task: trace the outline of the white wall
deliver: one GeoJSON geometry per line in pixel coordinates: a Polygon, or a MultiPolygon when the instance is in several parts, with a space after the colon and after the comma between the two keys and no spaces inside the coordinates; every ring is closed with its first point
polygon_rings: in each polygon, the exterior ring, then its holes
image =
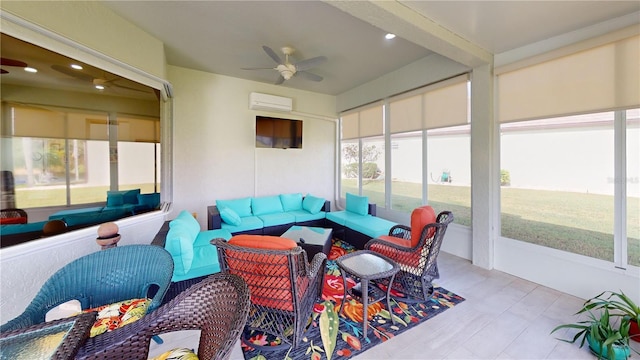
{"type": "Polygon", "coordinates": [[[206,228],[206,207],[215,204],[215,200],[293,192],[311,193],[332,200],[334,192],[335,143],[335,122],[299,114],[305,113],[335,118],[335,97],[302,91],[172,66],[168,68],[169,80],[174,88],[174,178],[173,217],[181,210],[197,213],[199,222],[206,228]],[[290,118],[303,120],[303,149],[255,149],[255,115],[261,115],[290,118]],[[293,98],[295,114],[254,111],[248,108],[249,95],[252,91],[293,98]]]}

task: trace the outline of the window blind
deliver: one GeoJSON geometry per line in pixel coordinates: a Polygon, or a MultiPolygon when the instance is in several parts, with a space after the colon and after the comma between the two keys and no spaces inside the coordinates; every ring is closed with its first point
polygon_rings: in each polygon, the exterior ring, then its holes
{"type": "Polygon", "coordinates": [[[517,69],[499,74],[497,78],[497,115],[500,122],[508,122],[613,110],[640,106],[640,35],[630,36],[586,49],[580,48],[572,53],[563,55],[517,69]]]}
{"type": "Polygon", "coordinates": [[[384,120],[383,104],[380,102],[373,105],[364,107],[352,112],[349,112],[341,115],[342,125],[342,139],[346,140],[351,139],[376,136],[380,136],[384,134],[384,120]]]}

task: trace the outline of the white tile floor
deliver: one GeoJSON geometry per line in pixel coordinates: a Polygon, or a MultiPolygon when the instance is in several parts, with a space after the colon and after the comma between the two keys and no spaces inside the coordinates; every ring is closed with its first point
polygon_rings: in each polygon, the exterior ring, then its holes
{"type": "MultiPolygon", "coordinates": [[[[353,358],[354,360],[373,359],[595,359],[586,346],[580,349],[577,344],[570,344],[556,340],[555,336],[568,337],[566,330],[550,336],[550,332],[556,325],[576,321],[573,315],[581,306],[584,300],[495,270],[488,271],[472,265],[469,261],[446,253],[440,253],[439,260],[441,278],[436,283],[464,297],[466,301],[419,325],[412,329],[353,358]]],[[[151,355],[156,355],[167,349],[178,346],[197,347],[197,334],[174,333],[162,336],[166,340],[163,345],[151,344],[151,355]]],[[[231,360],[245,360],[238,343],[231,356],[231,360]]],[[[635,349],[640,351],[640,343],[631,343],[635,349]]],[[[633,353],[632,359],[639,356],[633,353]]]]}

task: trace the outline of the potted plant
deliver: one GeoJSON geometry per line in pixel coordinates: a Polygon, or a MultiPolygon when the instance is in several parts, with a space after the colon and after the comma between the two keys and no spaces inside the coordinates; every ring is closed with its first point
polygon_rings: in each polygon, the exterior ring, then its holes
{"type": "MultiPolygon", "coordinates": [[[[570,343],[574,343],[581,338],[580,347],[582,347],[586,341],[591,349],[600,359],[617,360],[625,360],[630,356],[629,335],[629,327],[630,320],[627,316],[619,317],[613,316],[619,320],[619,327],[612,326],[611,322],[612,318],[609,312],[609,309],[605,307],[599,318],[589,311],[589,319],[570,324],[566,324],[560,325],[553,329],[551,333],[564,328],[579,329],[572,340],[558,339],[570,343]]],[[[584,307],[579,313],[587,311],[584,307]]]]}
{"type": "Polygon", "coordinates": [[[640,306],[636,305],[634,301],[621,291],[619,293],[610,291],[606,291],[586,301],[582,309],[577,313],[581,313],[588,311],[606,309],[612,310],[611,316],[620,316],[629,318],[630,326],[629,335],[632,340],[640,342],[640,331],[639,327],[640,321],[640,306]]]}

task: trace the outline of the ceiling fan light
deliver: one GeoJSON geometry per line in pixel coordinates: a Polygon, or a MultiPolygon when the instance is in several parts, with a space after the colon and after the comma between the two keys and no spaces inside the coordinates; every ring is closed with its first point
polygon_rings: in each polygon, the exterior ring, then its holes
{"type": "Polygon", "coordinates": [[[96,85],[95,84],[95,88],[99,90],[103,90],[106,88],[102,85],[98,85],[100,84],[96,85]]]}
{"type": "Polygon", "coordinates": [[[25,66],[24,71],[32,73],[37,73],[38,71],[37,69],[30,67],[26,67],[25,66]]]}
{"type": "Polygon", "coordinates": [[[385,39],[390,40],[395,38],[396,36],[396,35],[392,33],[388,33],[385,35],[385,39]]]}
{"type": "Polygon", "coordinates": [[[73,64],[69,65],[72,66],[70,67],[76,70],[81,70],[84,68],[81,65],[77,64],[73,64]]]}

